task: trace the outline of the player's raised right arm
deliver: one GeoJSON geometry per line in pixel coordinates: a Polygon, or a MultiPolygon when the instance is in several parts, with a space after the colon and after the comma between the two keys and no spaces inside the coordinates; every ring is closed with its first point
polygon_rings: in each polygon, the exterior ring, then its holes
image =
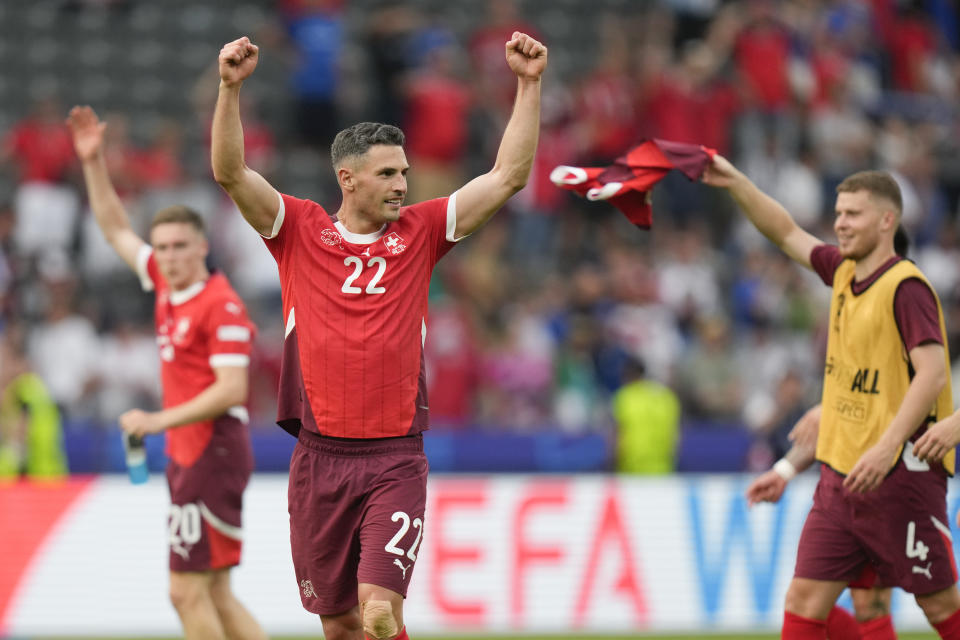
{"type": "Polygon", "coordinates": [[[811,268],[810,255],[813,248],[824,243],[800,227],[781,204],[761,190],[741,172],[722,156],[716,155],[704,174],[702,180],[706,184],[727,189],[753,225],[792,259],[807,268],[811,268]]]}
{"type": "Polygon", "coordinates": [[[275,220],[279,210],[280,200],[277,192],[260,174],[246,166],[244,159],[244,140],[239,108],[239,92],[243,81],[251,75],[257,64],[259,53],[258,47],[244,37],[226,44],[221,50],[218,61],[221,81],[212,126],[211,162],[215,179],[227,192],[250,225],[262,235],[271,237],[275,220]]]}
{"type": "Polygon", "coordinates": [[[88,106],[76,106],[70,111],[67,122],[71,132],[75,150],[80,160],[90,203],[95,219],[106,239],[124,261],[135,271],[137,270],[137,255],[144,242],[132,229],[125,209],[112,183],[106,165],[103,146],[103,140],[106,123],[100,122],[95,112],[88,106]]]}

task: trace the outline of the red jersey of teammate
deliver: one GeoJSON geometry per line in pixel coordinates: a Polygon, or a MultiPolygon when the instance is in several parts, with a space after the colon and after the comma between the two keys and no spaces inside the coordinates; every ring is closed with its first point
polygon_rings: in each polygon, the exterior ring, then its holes
{"type": "Polygon", "coordinates": [[[378,232],[364,235],[352,233],[315,202],[283,195],[272,237],[264,241],[278,262],[286,326],[277,423],[295,436],[301,427],[327,437],[372,438],[411,435],[427,429],[428,419],[423,348],[426,332],[427,299],[430,277],[436,262],[454,245],[455,195],[402,208],[399,220],[385,225],[378,232]]]}
{"type": "MultiPolygon", "coordinates": [[[[155,320],[160,356],[164,408],[181,404],[193,398],[215,382],[214,366],[248,366],[254,327],[242,302],[223,274],[215,273],[206,280],[179,291],[172,291],[160,274],[151,248],[146,244],[137,258],[138,271],[143,289],[156,291],[155,320]]],[[[166,431],[166,452],[178,465],[189,466],[197,460],[211,439],[215,418],[180,426],[166,431]]],[[[237,405],[226,412],[246,425],[248,418],[246,407],[237,405]]]]}

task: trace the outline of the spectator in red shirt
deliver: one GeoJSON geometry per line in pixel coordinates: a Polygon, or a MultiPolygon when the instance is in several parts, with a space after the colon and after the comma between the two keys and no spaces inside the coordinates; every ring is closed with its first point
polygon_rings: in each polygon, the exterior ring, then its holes
{"type": "Polygon", "coordinates": [[[406,92],[407,102],[405,129],[409,137],[406,149],[418,171],[410,180],[410,195],[413,201],[420,201],[451,193],[462,183],[462,166],[467,148],[468,118],[471,102],[469,89],[458,77],[455,68],[458,51],[450,34],[440,30],[424,32],[423,67],[409,79],[406,92]]]}
{"type": "Polygon", "coordinates": [[[3,150],[5,159],[14,162],[18,169],[18,178],[21,183],[36,182],[57,183],[63,180],[66,171],[74,161],[72,144],[69,133],[62,121],[58,102],[52,98],[47,98],[34,103],[28,116],[13,127],[6,139],[3,150]]]}
{"type": "Polygon", "coordinates": [[[736,41],[734,52],[735,63],[742,76],[752,104],[759,110],[765,112],[774,112],[782,110],[788,105],[790,98],[790,89],[787,75],[790,44],[787,30],[776,20],[773,3],[768,0],[752,0],[749,5],[750,20],[736,41]]]}

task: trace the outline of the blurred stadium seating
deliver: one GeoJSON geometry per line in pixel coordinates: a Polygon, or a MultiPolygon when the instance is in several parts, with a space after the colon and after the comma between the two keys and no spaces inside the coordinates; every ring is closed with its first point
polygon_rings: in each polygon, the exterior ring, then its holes
{"type": "Polygon", "coordinates": [[[90,222],[76,165],[41,159],[50,172],[27,173],[33,155],[53,154],[41,141],[18,150],[14,140],[52,104],[61,118],[73,103],[89,103],[111,124],[111,169],[140,230],[162,203],[187,202],[207,215],[212,241],[211,263],[233,279],[259,324],[252,404],[260,469],[281,470],[292,442],[271,424],[282,330],[273,260],[210,179],[207,138],[216,84],[215,58],[222,44],[245,33],[262,46],[261,67],[243,89],[248,161],[282,190],[335,207],[338,201],[322,137],[358,119],[390,119],[415,131],[422,122],[415,91],[430,101],[466,91],[468,108],[444,115],[466,140],[456,158],[432,157],[430,145],[411,158],[411,192],[435,196],[430,185],[453,185],[489,167],[509,105],[512,82],[500,45],[515,27],[532,30],[551,48],[540,153],[530,186],[489,225],[442,261],[434,277],[427,354],[434,419],[431,460],[436,470],[605,470],[611,466],[617,427],[608,408],[626,360],[639,359],[682,400],[684,428],[676,467],[682,471],[757,469],[776,459],[793,418],[817,399],[827,292],[812,275],[797,271],[740,221],[729,199],[700,185],[669,179],[654,193],[655,224],[651,232],[638,231],[605,204],[587,203],[554,189],[545,178],[553,165],[605,163],[646,135],[716,146],[789,207],[807,228],[830,241],[834,184],[847,172],[876,167],[892,171],[904,189],[912,258],[929,274],[944,304],[955,364],[960,337],[960,249],[956,243],[960,189],[957,9],[943,0],[895,2],[532,0],[474,2],[342,0],[254,0],[226,5],[215,0],[38,0],[0,2],[0,136],[5,141],[0,176],[0,313],[4,327],[27,324],[37,372],[75,371],[77,392],[48,379],[65,415],[70,464],[77,471],[116,470],[120,461],[114,419],[124,407],[158,405],[149,296],[138,292],[136,280],[112,257],[90,222]],[[68,227],[28,242],[36,206],[68,227]],[[64,342],[53,354],[36,343],[53,335],[64,342]],[[343,43],[331,49],[315,39],[319,33],[343,43]],[[54,313],[57,299],[72,303],[54,313]]]}

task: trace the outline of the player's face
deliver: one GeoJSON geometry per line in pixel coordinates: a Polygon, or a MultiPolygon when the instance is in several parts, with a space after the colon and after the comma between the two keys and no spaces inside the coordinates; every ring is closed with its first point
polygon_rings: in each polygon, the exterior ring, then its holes
{"type": "Polygon", "coordinates": [[[373,222],[380,223],[398,220],[407,189],[406,173],[409,167],[402,147],[389,145],[373,145],[357,164],[354,173],[356,181],[356,203],[364,216],[373,222]]]}
{"type": "Polygon", "coordinates": [[[845,258],[859,260],[870,254],[879,244],[883,211],[876,199],[867,191],[862,190],[854,192],[842,192],[837,195],[834,229],[837,237],[840,254],[845,258]]]}
{"type": "Polygon", "coordinates": [[[173,290],[181,290],[202,279],[206,275],[205,260],[208,250],[208,244],[202,233],[189,223],[161,223],[152,229],[150,236],[158,269],[166,281],[173,290]]]}

